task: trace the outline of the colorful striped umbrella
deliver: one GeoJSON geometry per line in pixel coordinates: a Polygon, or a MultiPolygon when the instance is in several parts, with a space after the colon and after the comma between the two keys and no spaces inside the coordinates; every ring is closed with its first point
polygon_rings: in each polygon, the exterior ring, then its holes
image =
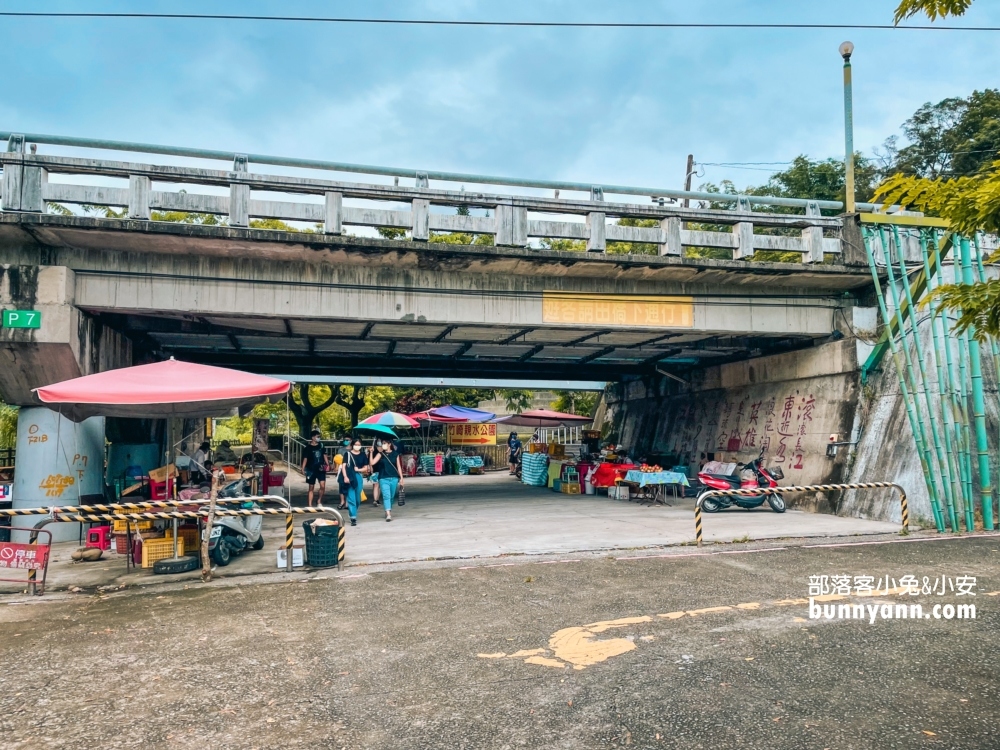
{"type": "Polygon", "coordinates": [[[419,427],[419,423],[415,420],[408,416],[397,412],[388,411],[373,415],[361,421],[358,426],[369,426],[376,425],[388,427],[404,427],[415,428],[419,427]]]}

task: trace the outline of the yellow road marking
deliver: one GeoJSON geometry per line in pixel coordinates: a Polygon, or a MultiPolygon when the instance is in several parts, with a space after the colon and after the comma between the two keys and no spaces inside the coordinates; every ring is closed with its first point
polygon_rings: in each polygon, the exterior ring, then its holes
{"type": "Polygon", "coordinates": [[[538,665],[563,669],[567,665],[563,662],[540,656],[532,656],[532,657],[525,659],[525,663],[538,665]]]}
{"type": "MultiPolygon", "coordinates": [[[[596,622],[581,626],[564,628],[552,634],[546,648],[524,649],[508,655],[502,652],[490,654],[479,653],[477,657],[490,659],[511,658],[523,659],[526,663],[562,669],[571,664],[577,671],[637,649],[634,638],[596,638],[596,636],[609,630],[652,622],[653,616],[643,615],[596,622]]],[[[675,620],[686,617],[695,617],[733,610],[758,611],[765,603],[758,602],[746,602],[733,605],[723,605],[698,609],[657,614],[656,618],[675,620]]],[[[898,587],[893,589],[857,594],[853,597],[882,597],[906,592],[905,588],[898,587]]],[[[808,598],[789,598],[766,603],[770,605],[782,607],[809,604],[808,598]]],[[[811,598],[817,602],[841,601],[852,597],[838,594],[828,594],[811,598]]],[[[637,639],[644,642],[655,640],[656,636],[646,635],[637,639]]],[[[795,623],[808,622],[804,617],[793,617],[795,623]]],[[[985,594],[991,597],[1000,595],[998,591],[985,594]]]]}
{"type": "Polygon", "coordinates": [[[699,615],[717,612],[729,610],[733,608],[730,606],[718,606],[716,607],[712,607],[689,611],[687,613],[688,615],[693,617],[699,615]]]}

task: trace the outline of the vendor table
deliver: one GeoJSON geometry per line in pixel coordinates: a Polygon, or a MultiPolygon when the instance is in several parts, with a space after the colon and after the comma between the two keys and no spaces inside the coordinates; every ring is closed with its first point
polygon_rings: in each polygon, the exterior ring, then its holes
{"type": "Polygon", "coordinates": [[[622,482],[636,486],[639,490],[639,499],[667,504],[664,489],[668,485],[672,486],[674,500],[678,499],[677,488],[680,485],[685,487],[690,486],[687,478],[683,473],[669,471],[653,472],[645,472],[637,470],[630,470],[625,475],[622,482]]]}
{"type": "Polygon", "coordinates": [[[637,469],[636,464],[620,464],[600,463],[590,481],[594,487],[611,487],[619,480],[623,479],[626,473],[631,470],[637,469]]]}

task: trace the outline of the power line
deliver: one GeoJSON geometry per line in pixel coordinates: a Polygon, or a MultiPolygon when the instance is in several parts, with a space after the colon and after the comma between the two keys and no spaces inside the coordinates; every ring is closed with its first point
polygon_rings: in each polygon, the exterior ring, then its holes
{"type": "Polygon", "coordinates": [[[177,20],[275,21],[280,22],[427,26],[539,28],[622,29],[720,29],[769,30],[792,29],[821,30],[908,30],[931,31],[1000,31],[1000,26],[952,26],[930,25],[785,23],[625,22],[522,21],[425,19],[398,19],[312,16],[282,16],[260,15],[126,12],[20,12],[0,11],[0,17],[15,18],[115,19],[132,20],[150,19],[177,20]]]}

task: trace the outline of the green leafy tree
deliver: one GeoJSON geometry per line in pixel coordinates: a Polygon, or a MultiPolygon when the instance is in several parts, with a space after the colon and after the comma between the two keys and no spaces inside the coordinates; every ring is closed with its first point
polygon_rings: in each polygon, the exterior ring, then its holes
{"type": "MultiPolygon", "coordinates": [[[[996,116],[999,94],[994,89],[975,93],[966,100],[945,100],[934,107],[927,105],[917,113],[917,134],[926,137],[933,149],[918,148],[911,152],[911,160],[901,160],[901,167],[912,166],[912,173],[898,172],[882,182],[877,191],[877,198],[886,203],[896,203],[948,219],[952,230],[965,235],[980,231],[999,232],[1000,227],[1000,150],[997,143],[1000,127],[996,116]],[[951,148],[946,158],[928,158],[928,153],[951,148]],[[964,148],[971,145],[983,145],[982,154],[976,154],[980,149],[964,148]],[[953,172],[976,169],[974,174],[953,172]]],[[[989,280],[971,285],[945,285],[934,291],[940,302],[940,312],[958,312],[957,330],[963,331],[974,325],[977,338],[1000,337],[1000,281],[989,280]]],[[[933,20],[951,15],[962,15],[971,5],[971,0],[903,0],[896,9],[895,23],[922,12],[933,20]]]]}
{"type": "Polygon", "coordinates": [[[947,98],[935,104],[925,103],[901,127],[908,144],[897,150],[895,137],[886,140],[889,172],[931,178],[946,176],[972,176],[987,168],[1000,152],[1000,89],[988,89],[974,92],[966,98],[956,97],[947,98]]]}
{"type": "Polygon", "coordinates": [[[962,16],[972,4],[972,0],[902,0],[896,9],[894,16],[894,23],[897,24],[917,14],[927,15],[932,21],[950,16],[962,16]]]}
{"type": "Polygon", "coordinates": [[[317,418],[322,413],[336,401],[336,395],[328,386],[303,383],[298,383],[293,390],[289,402],[289,408],[299,428],[299,435],[304,439],[308,440],[317,418]]]}
{"type": "Polygon", "coordinates": [[[557,398],[552,402],[551,408],[557,411],[582,415],[592,416],[601,395],[599,392],[583,391],[556,391],[557,398]]]}
{"type": "Polygon", "coordinates": [[[5,449],[14,448],[16,444],[18,409],[17,407],[0,402],[0,448],[5,449]]]}
{"type": "Polygon", "coordinates": [[[498,391],[499,396],[504,399],[506,408],[511,414],[518,414],[526,410],[531,406],[533,398],[533,391],[521,389],[502,389],[498,391]]]}

